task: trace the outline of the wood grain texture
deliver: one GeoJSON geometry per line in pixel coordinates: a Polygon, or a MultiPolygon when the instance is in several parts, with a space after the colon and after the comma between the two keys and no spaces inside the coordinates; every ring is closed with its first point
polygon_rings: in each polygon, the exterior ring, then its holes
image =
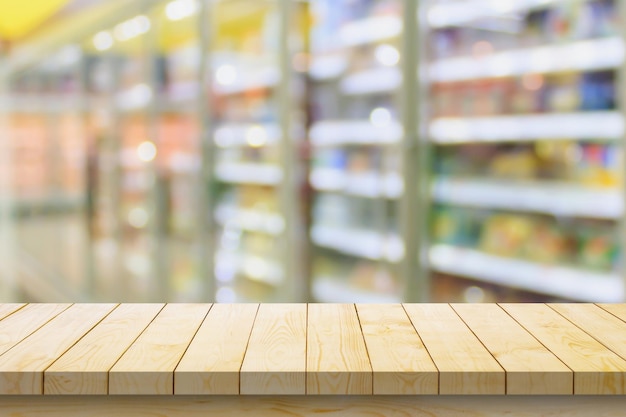
{"type": "Polygon", "coordinates": [[[544,304],[502,304],[501,306],[519,323],[570,368],[574,371],[574,394],[583,395],[624,394],[626,388],[625,383],[626,361],[608,349],[554,310],[544,304]]]}
{"type": "Polygon", "coordinates": [[[626,303],[621,303],[623,304],[598,304],[596,305],[608,312],[609,312],[623,321],[626,321],[626,303]]]}
{"type": "Polygon", "coordinates": [[[355,395],[372,394],[372,370],[354,304],[308,304],[307,356],[307,394],[355,395]]]}
{"type": "Polygon", "coordinates": [[[548,306],[566,318],[623,359],[626,359],[626,323],[612,314],[593,304],[549,304],[548,306]]]}
{"type": "Polygon", "coordinates": [[[97,396],[51,396],[19,397],[11,396],[1,398],[0,417],[176,417],[258,417],[320,417],[499,417],[503,416],[546,417],[586,417],[591,416],[622,417],[626,408],[626,397],[564,396],[523,397],[519,396],[297,396],[215,396],[208,397],[186,396],[129,396],[125,397],[97,396]]]}
{"type": "Polygon", "coordinates": [[[507,394],[516,395],[562,395],[573,394],[573,372],[498,306],[494,304],[452,304],[453,308],[461,318],[506,371],[506,384],[507,394]]]}
{"type": "Polygon", "coordinates": [[[373,395],[421,395],[438,393],[439,378],[438,371],[407,316],[401,304],[378,305],[370,304],[357,304],[356,306],[373,372],[373,395]]]}
{"type": "Polygon", "coordinates": [[[108,372],[115,363],[162,309],[165,304],[121,304],[84,337],[57,360],[44,373],[44,394],[60,395],[93,394],[103,395],[108,393],[108,372]]]}
{"type": "Polygon", "coordinates": [[[405,310],[440,372],[439,391],[440,395],[505,394],[505,373],[503,369],[448,304],[404,304],[405,310]]]}
{"type": "Polygon", "coordinates": [[[70,304],[30,304],[21,309],[0,321],[0,354],[4,353],[52,319],[72,305],[70,304]]]}
{"type": "Polygon", "coordinates": [[[139,394],[144,395],[173,394],[173,372],[211,307],[211,304],[167,304],[148,327],[130,347],[109,372],[109,394],[139,394]]]}
{"type": "Polygon", "coordinates": [[[4,304],[0,304],[0,320],[1,320],[13,313],[24,307],[27,304],[21,303],[6,303],[4,304]]]}
{"type": "Polygon", "coordinates": [[[286,395],[302,395],[306,393],[306,356],[307,308],[306,304],[262,304],[259,308],[240,373],[240,386],[241,394],[254,395],[286,395]]]}
{"type": "Polygon", "coordinates": [[[43,394],[43,372],[48,367],[116,307],[116,304],[74,304],[0,357],[0,394],[8,395],[23,394],[43,394]]]}
{"type": "Polygon", "coordinates": [[[236,395],[240,393],[239,384],[239,374],[259,305],[255,304],[214,304],[177,367],[174,374],[174,394],[189,395],[217,394],[228,395],[236,395]]]}

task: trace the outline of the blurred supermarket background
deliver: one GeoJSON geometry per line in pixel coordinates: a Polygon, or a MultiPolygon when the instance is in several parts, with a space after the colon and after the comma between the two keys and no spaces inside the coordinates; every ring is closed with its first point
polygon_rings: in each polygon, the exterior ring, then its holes
{"type": "Polygon", "coordinates": [[[0,0],[0,301],[318,301],[322,302],[467,301],[562,301],[625,302],[624,163],[625,131],[624,0],[419,0],[99,0],[0,0]]]}

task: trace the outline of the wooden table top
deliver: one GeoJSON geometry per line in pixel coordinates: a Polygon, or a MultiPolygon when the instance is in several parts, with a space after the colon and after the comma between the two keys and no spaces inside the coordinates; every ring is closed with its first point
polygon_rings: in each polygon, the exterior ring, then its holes
{"type": "Polygon", "coordinates": [[[280,304],[0,304],[0,395],[46,394],[221,395],[309,395],[318,394],[369,395],[524,394],[531,395],[554,394],[626,394],[626,304],[280,304]]]}

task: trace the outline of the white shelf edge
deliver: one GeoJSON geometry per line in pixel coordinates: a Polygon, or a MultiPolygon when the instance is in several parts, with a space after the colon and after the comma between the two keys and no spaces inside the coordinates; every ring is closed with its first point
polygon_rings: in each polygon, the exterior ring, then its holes
{"type": "Polygon", "coordinates": [[[379,303],[383,304],[390,303],[401,303],[400,297],[395,297],[391,295],[381,294],[363,289],[356,288],[351,286],[347,283],[341,282],[340,278],[325,277],[313,279],[312,292],[314,297],[318,302],[335,303],[379,303]]]}
{"type": "Polygon", "coordinates": [[[215,213],[215,219],[218,224],[225,226],[230,224],[243,230],[277,236],[283,232],[284,228],[284,219],[278,214],[270,214],[250,209],[243,209],[235,207],[230,207],[222,205],[216,208],[215,213]]]}
{"type": "Polygon", "coordinates": [[[402,31],[402,21],[400,17],[391,15],[392,16],[374,16],[354,21],[344,25],[339,31],[338,36],[338,42],[344,47],[349,47],[367,44],[385,40],[399,36],[402,31]]]}
{"type": "Polygon", "coordinates": [[[619,111],[585,111],[565,113],[531,114],[527,115],[459,118],[447,117],[434,119],[429,126],[430,136],[434,143],[445,144],[483,142],[495,142],[545,140],[547,138],[589,139],[593,140],[606,139],[620,139],[624,133],[624,119],[619,111]]]}
{"type": "Polygon", "coordinates": [[[609,37],[572,42],[567,44],[542,46],[517,50],[498,52],[481,58],[467,57],[458,57],[441,59],[433,62],[428,66],[429,82],[447,82],[462,81],[485,78],[491,78],[517,76],[530,73],[550,73],[566,71],[584,71],[617,68],[624,63],[624,42],[619,36],[609,37]]]}
{"type": "Polygon", "coordinates": [[[464,24],[478,19],[531,10],[540,7],[547,7],[553,4],[561,3],[568,0],[519,0],[507,2],[501,1],[496,1],[486,2],[483,0],[472,0],[462,2],[433,4],[428,11],[428,22],[431,28],[441,28],[464,24]]]}
{"type": "Polygon", "coordinates": [[[341,81],[339,87],[342,93],[349,95],[362,95],[380,93],[392,92],[401,86],[402,80],[402,75],[398,67],[381,67],[362,71],[345,76],[341,81]]]}
{"type": "Polygon", "coordinates": [[[499,209],[511,209],[515,211],[545,213],[558,216],[565,216],[617,220],[623,215],[623,203],[621,195],[617,189],[610,189],[594,188],[564,183],[545,181],[522,182],[481,179],[473,179],[437,178],[432,184],[431,192],[434,200],[440,203],[499,209]]]}
{"type": "Polygon", "coordinates": [[[277,68],[269,67],[251,71],[246,71],[239,74],[237,80],[231,84],[225,85],[215,83],[213,84],[214,92],[219,95],[230,95],[242,93],[251,90],[269,88],[275,87],[280,82],[280,72],[277,68]]]}
{"type": "Polygon", "coordinates": [[[282,136],[280,126],[276,123],[226,123],[217,127],[214,134],[214,142],[221,148],[244,146],[251,146],[249,139],[249,135],[257,135],[250,139],[262,141],[261,146],[270,145],[278,143],[282,136]]]}
{"type": "Polygon", "coordinates": [[[476,250],[457,247],[449,245],[439,244],[431,247],[429,253],[431,268],[437,272],[466,277],[488,283],[534,292],[541,294],[579,301],[590,302],[623,302],[623,281],[617,273],[602,273],[569,267],[545,265],[525,260],[501,257],[492,255],[476,250]]]}
{"type": "Polygon", "coordinates": [[[278,185],[283,177],[281,168],[279,166],[270,164],[242,163],[221,163],[216,166],[215,171],[216,176],[220,181],[228,183],[241,184],[278,185]]]}
{"type": "MultiPolygon", "coordinates": [[[[216,268],[230,268],[235,274],[244,276],[247,279],[263,283],[274,286],[278,286],[284,282],[284,276],[282,268],[278,262],[266,259],[262,257],[253,255],[238,253],[231,253],[224,251],[219,251],[216,255],[216,268]]],[[[225,285],[229,282],[220,282],[220,285],[225,285]]]]}
{"type": "Polygon", "coordinates": [[[347,195],[357,196],[369,198],[385,198],[396,199],[400,197],[404,190],[404,186],[403,181],[399,173],[392,173],[382,174],[375,171],[371,171],[358,173],[347,173],[342,170],[331,168],[315,168],[310,171],[309,182],[314,190],[332,192],[340,192],[347,195]]]}
{"type": "Polygon", "coordinates": [[[310,235],[313,243],[318,246],[337,251],[344,254],[374,261],[383,260],[394,263],[399,262],[404,256],[404,245],[400,237],[395,235],[385,236],[375,231],[362,229],[343,229],[318,225],[314,225],[311,229],[310,235]]]}
{"type": "Polygon", "coordinates": [[[383,126],[376,126],[368,120],[339,120],[324,120],[313,123],[309,131],[310,140],[313,145],[318,146],[346,145],[351,144],[384,145],[389,144],[398,143],[402,140],[403,134],[403,129],[401,124],[396,119],[383,126]]]}

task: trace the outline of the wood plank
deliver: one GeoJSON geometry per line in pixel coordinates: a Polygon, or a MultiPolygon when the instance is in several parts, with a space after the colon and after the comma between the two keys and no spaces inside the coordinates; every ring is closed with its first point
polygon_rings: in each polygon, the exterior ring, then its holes
{"type": "Polygon", "coordinates": [[[25,394],[43,394],[43,373],[50,365],[89,331],[118,305],[114,304],[74,304],[24,340],[0,357],[0,394],[10,395],[25,394]]]}
{"type": "Polygon", "coordinates": [[[167,304],[142,334],[130,347],[109,372],[109,394],[116,394],[154,395],[159,394],[173,394],[173,372],[211,307],[211,304],[167,304]]]}
{"type": "Polygon", "coordinates": [[[404,304],[405,310],[440,372],[439,391],[440,395],[497,394],[505,394],[505,373],[503,369],[448,304],[404,304]]]}
{"type": "Polygon", "coordinates": [[[259,308],[241,370],[240,375],[240,386],[241,394],[258,395],[304,395],[306,391],[306,354],[307,308],[306,304],[262,304],[259,308]]]}
{"type": "Polygon", "coordinates": [[[49,367],[44,374],[44,394],[61,395],[103,395],[108,393],[108,372],[115,363],[162,309],[165,304],[121,304],[78,342],[49,367]]]}
{"type": "Polygon", "coordinates": [[[4,304],[0,304],[0,320],[1,320],[22,308],[27,304],[23,303],[6,303],[4,304]]]}
{"type": "Polygon", "coordinates": [[[188,396],[153,396],[147,397],[117,396],[9,396],[1,399],[0,416],[41,417],[113,417],[117,416],[148,417],[205,417],[209,416],[232,417],[391,417],[424,417],[428,416],[445,417],[458,417],[462,416],[483,417],[521,416],[528,417],[586,417],[590,416],[623,417],[626,406],[626,396],[550,396],[536,397],[514,396],[301,396],[218,396],[210,397],[188,396]]]}
{"type": "Polygon", "coordinates": [[[506,393],[510,395],[573,395],[573,372],[498,306],[494,304],[452,304],[453,308],[471,330],[506,371],[506,393]]]}
{"type": "Polygon", "coordinates": [[[176,369],[174,375],[174,393],[188,395],[203,395],[210,394],[235,395],[240,393],[239,386],[239,372],[243,363],[245,353],[259,305],[255,304],[214,304],[176,369]]]}
{"type": "Polygon", "coordinates": [[[626,321],[626,303],[621,303],[619,304],[597,304],[599,307],[609,312],[623,321],[626,321]]]}
{"type": "Polygon", "coordinates": [[[357,304],[356,306],[373,372],[373,395],[422,395],[438,393],[439,375],[436,367],[412,325],[402,306],[398,304],[381,305],[367,304],[357,304]]]}
{"type": "Polygon", "coordinates": [[[560,303],[547,305],[566,318],[623,359],[626,359],[626,323],[607,311],[593,304],[580,304],[560,303]]]}
{"type": "Polygon", "coordinates": [[[71,304],[30,304],[0,321],[0,354],[4,353],[59,314],[71,306],[71,304]]]}
{"type": "Polygon", "coordinates": [[[307,351],[307,394],[330,394],[343,395],[347,394],[358,395],[372,394],[372,370],[354,304],[308,304],[307,351]]]}
{"type": "Polygon", "coordinates": [[[545,304],[500,304],[504,309],[520,324],[570,368],[574,371],[574,394],[583,395],[614,394],[626,394],[626,387],[624,380],[626,373],[626,361],[618,356],[545,304]]]}

